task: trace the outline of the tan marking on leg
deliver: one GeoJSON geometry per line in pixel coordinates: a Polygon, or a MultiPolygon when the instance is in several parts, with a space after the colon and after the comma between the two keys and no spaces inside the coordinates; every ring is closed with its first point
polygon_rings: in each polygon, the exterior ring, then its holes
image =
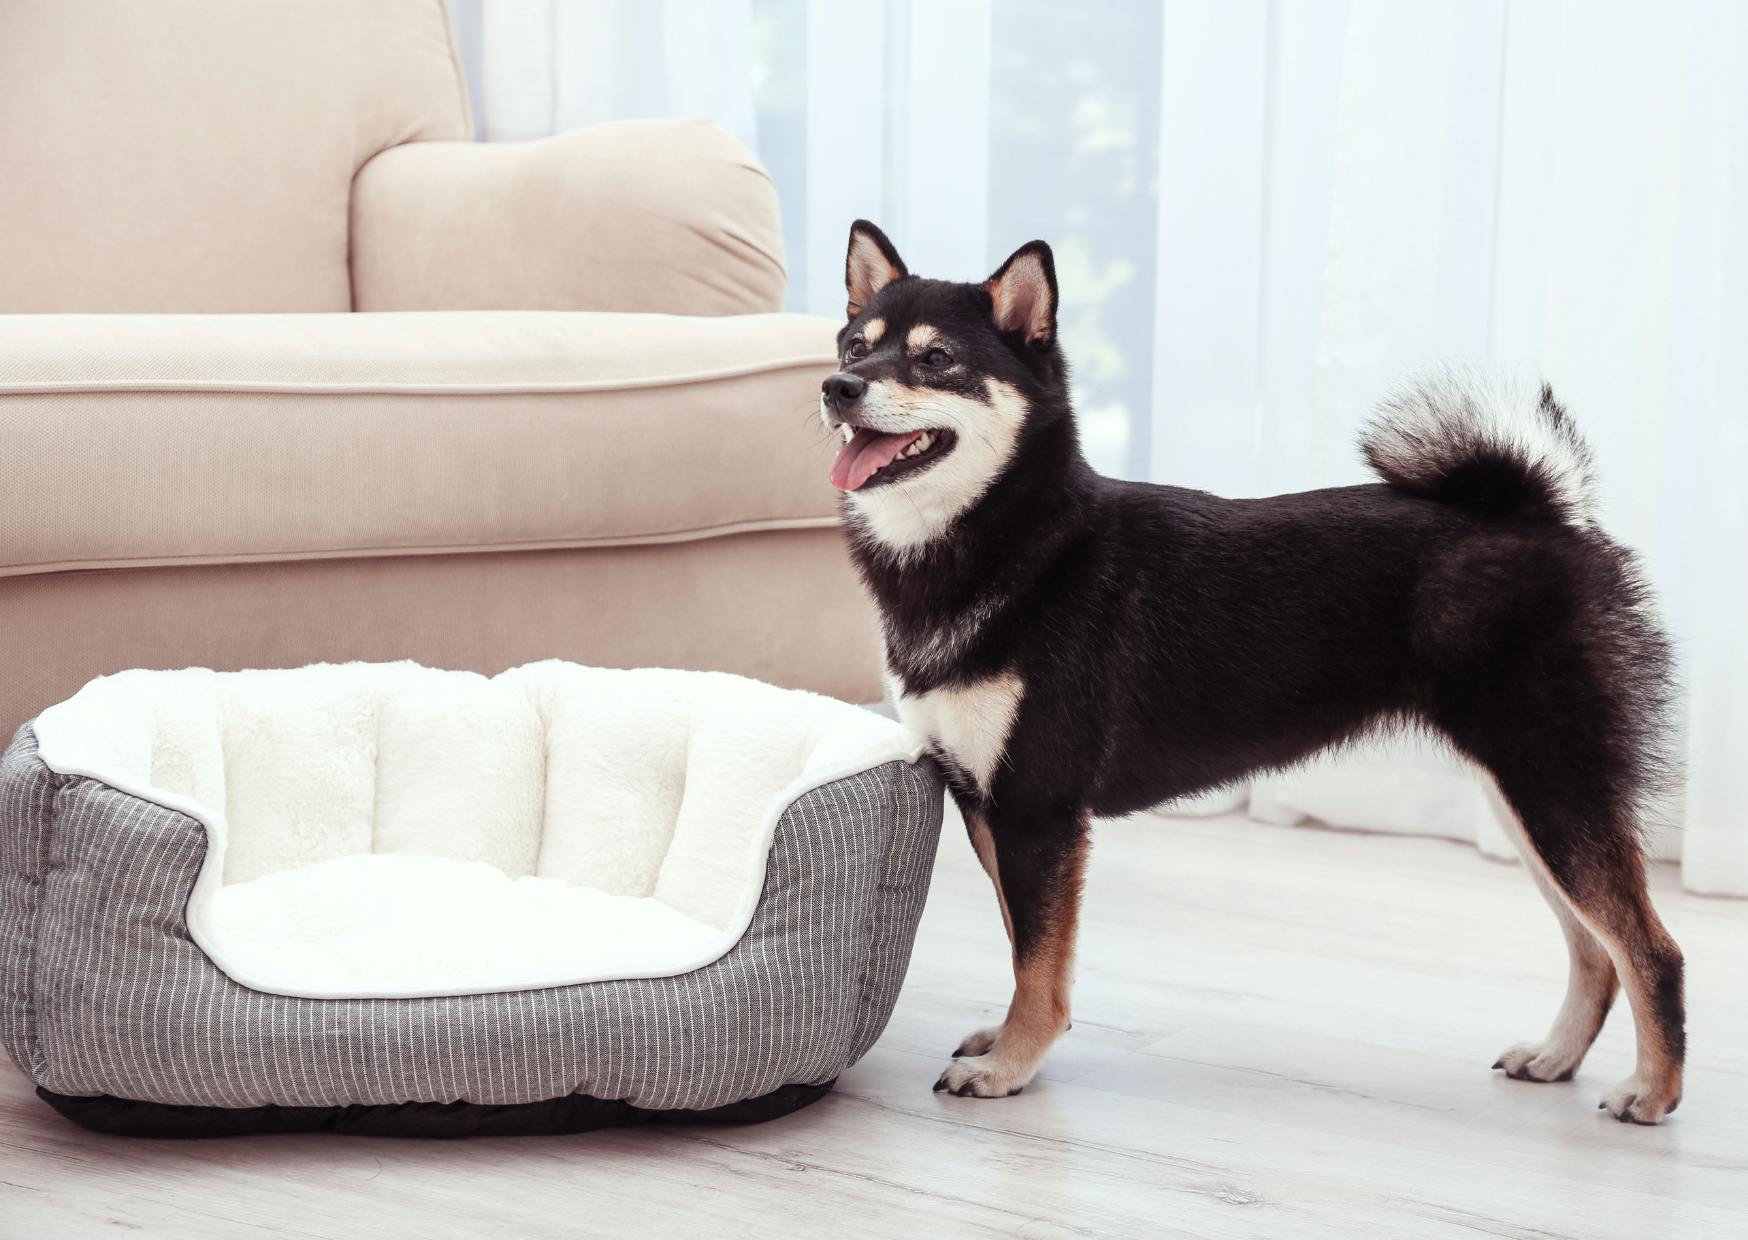
{"type": "Polygon", "coordinates": [[[961,1049],[965,1056],[952,1061],[935,1088],[962,1095],[989,1098],[1016,1094],[1032,1079],[1051,1045],[1069,1025],[1072,973],[1088,839],[1083,825],[1079,839],[1064,863],[1045,929],[1022,961],[1015,953],[1016,988],[1006,1017],[999,1029],[975,1033],[961,1049]],[[994,1034],[988,1045],[972,1049],[987,1034],[994,1034]]]}
{"type": "Polygon", "coordinates": [[[981,812],[975,811],[966,817],[966,824],[973,848],[984,870],[992,882],[998,902],[1005,931],[1011,947],[1013,942],[1013,925],[999,876],[993,840],[987,822],[981,812]]]}
{"type": "MultiPolygon", "coordinates": [[[[1001,917],[1011,952],[1013,941],[1013,926],[998,870],[993,839],[985,817],[979,810],[965,814],[966,827],[974,850],[995,891],[1001,917]]],[[[963,1039],[953,1053],[955,1058],[984,1055],[1001,1035],[1001,1026],[997,1025],[976,1030],[963,1039]]]]}
{"type": "Polygon", "coordinates": [[[1681,1101],[1684,1068],[1682,1058],[1660,1018],[1655,979],[1672,967],[1680,969],[1681,952],[1643,893],[1644,879],[1641,863],[1633,876],[1641,897],[1636,899],[1612,891],[1592,901],[1582,901],[1577,911],[1609,950],[1626,991],[1635,1021],[1637,1050],[1634,1074],[1606,1094],[1599,1105],[1622,1121],[1656,1124],[1681,1101]]]}

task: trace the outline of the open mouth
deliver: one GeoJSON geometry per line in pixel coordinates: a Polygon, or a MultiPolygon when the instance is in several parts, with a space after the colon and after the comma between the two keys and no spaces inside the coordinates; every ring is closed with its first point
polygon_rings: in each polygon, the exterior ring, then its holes
{"type": "Polygon", "coordinates": [[[929,429],[892,433],[878,431],[872,428],[845,426],[853,433],[840,450],[828,473],[828,479],[834,487],[847,492],[874,488],[895,481],[924,469],[951,451],[956,441],[954,433],[943,429],[929,429]]]}

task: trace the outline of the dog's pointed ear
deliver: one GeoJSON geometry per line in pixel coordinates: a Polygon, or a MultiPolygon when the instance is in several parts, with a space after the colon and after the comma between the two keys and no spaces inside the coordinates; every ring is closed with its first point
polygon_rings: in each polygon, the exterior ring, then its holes
{"type": "Polygon", "coordinates": [[[984,284],[991,296],[996,327],[1003,332],[1020,332],[1028,345],[1046,345],[1054,341],[1056,333],[1058,292],[1052,252],[1046,242],[1035,240],[1017,249],[984,284]]]}
{"type": "Polygon", "coordinates": [[[848,318],[854,319],[884,286],[909,274],[894,246],[881,230],[869,221],[857,219],[851,227],[845,269],[848,318]]]}

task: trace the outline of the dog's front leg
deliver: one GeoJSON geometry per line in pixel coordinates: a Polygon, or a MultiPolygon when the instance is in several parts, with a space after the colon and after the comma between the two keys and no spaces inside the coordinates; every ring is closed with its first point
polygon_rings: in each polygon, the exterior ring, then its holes
{"type": "Polygon", "coordinates": [[[974,847],[994,882],[1011,943],[1016,988],[1005,1020],[1001,1026],[970,1035],[934,1087],[958,1095],[991,1098],[1017,1094],[1032,1079],[1052,1042],[1069,1026],[1071,976],[1087,842],[1087,816],[1084,812],[1030,813],[993,807],[966,815],[974,847]]]}

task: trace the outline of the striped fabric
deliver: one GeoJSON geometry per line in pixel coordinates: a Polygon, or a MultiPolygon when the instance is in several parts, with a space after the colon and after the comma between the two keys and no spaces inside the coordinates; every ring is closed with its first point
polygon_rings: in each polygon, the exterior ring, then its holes
{"type": "Polygon", "coordinates": [[[188,936],[182,912],[205,851],[205,832],[196,821],[88,779],[53,775],[38,759],[34,732],[26,725],[0,761],[0,1039],[26,1074],[56,1093],[216,1106],[387,1104],[412,1101],[517,1104],[577,1093],[658,1109],[706,1109],[761,1095],[782,1085],[828,1082],[865,1053],[884,1027],[902,983],[938,840],[943,786],[931,765],[891,762],[812,790],[792,804],[778,823],[760,904],[743,939],[718,961],[685,975],[461,997],[387,1000],[313,1000],[265,994],[239,986],[213,964],[188,936]]]}

